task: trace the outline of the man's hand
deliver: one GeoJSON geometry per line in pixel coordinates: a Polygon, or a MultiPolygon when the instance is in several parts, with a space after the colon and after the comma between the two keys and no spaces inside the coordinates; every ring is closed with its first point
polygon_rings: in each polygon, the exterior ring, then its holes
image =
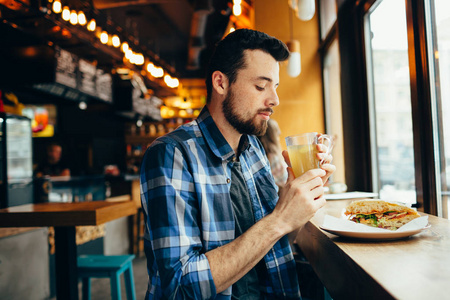
{"type": "Polygon", "coordinates": [[[283,229],[287,233],[300,228],[313,217],[317,210],[321,208],[325,204],[323,184],[322,178],[326,176],[326,171],[319,169],[315,169],[305,172],[302,176],[295,178],[292,168],[289,165],[288,170],[288,178],[285,186],[280,192],[279,200],[272,214],[278,217],[283,229]]]}
{"type": "Polygon", "coordinates": [[[284,150],[282,154],[288,166],[288,179],[286,185],[280,192],[279,201],[274,211],[276,213],[280,213],[287,226],[291,226],[289,232],[298,230],[315,214],[318,209],[325,205],[326,201],[324,197],[324,191],[323,187],[336,168],[335,166],[331,164],[332,158],[331,154],[326,154],[328,148],[324,145],[319,143],[317,158],[322,161],[320,168],[307,171],[302,176],[295,178],[289,158],[288,151],[284,150]]]}

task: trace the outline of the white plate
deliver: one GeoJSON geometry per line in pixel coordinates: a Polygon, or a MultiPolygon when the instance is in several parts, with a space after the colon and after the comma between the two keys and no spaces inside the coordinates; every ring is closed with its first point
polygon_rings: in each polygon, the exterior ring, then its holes
{"type": "Polygon", "coordinates": [[[343,237],[359,239],[372,240],[391,240],[409,237],[431,227],[429,224],[423,228],[413,230],[405,231],[390,231],[386,230],[386,232],[368,232],[350,231],[346,231],[336,230],[320,226],[321,229],[330,233],[343,237]]]}

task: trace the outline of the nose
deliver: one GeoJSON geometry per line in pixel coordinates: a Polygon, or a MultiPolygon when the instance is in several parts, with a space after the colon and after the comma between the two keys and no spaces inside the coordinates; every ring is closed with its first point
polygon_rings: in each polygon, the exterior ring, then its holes
{"type": "Polygon", "coordinates": [[[279,105],[279,98],[276,89],[272,89],[271,95],[269,95],[268,100],[267,99],[269,108],[270,107],[274,107],[279,105]]]}

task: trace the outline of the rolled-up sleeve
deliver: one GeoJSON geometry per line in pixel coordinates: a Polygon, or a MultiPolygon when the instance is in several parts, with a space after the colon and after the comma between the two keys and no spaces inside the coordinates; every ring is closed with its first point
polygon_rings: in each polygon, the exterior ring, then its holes
{"type": "Polygon", "coordinates": [[[146,238],[150,241],[151,249],[146,248],[150,277],[159,275],[162,295],[164,299],[208,299],[216,297],[216,291],[208,261],[204,253],[199,225],[200,221],[200,210],[193,180],[192,167],[187,162],[182,150],[174,143],[156,141],[146,152],[141,168],[141,197],[143,207],[147,217],[146,238]]]}

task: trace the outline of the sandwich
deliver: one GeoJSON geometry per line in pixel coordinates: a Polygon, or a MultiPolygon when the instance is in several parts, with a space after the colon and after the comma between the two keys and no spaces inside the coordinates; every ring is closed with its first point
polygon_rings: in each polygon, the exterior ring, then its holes
{"type": "Polygon", "coordinates": [[[353,202],[346,207],[345,213],[348,217],[350,221],[384,229],[396,230],[407,223],[416,218],[421,216],[413,209],[403,205],[388,202],[381,200],[359,200],[353,202]]]}

